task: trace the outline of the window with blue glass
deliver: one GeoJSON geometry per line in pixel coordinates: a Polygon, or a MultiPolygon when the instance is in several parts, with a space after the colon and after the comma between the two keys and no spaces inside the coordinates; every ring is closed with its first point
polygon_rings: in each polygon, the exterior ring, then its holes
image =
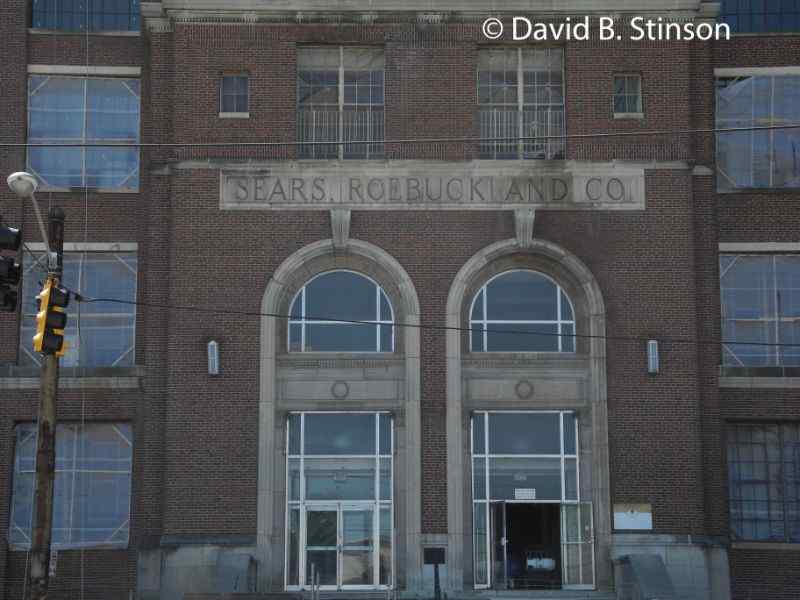
{"type": "Polygon", "coordinates": [[[69,31],[138,31],[140,27],[140,0],[33,0],[31,6],[31,22],[33,28],[69,31]]]}
{"type": "Polygon", "coordinates": [[[28,142],[34,144],[76,144],[62,147],[52,146],[30,147],[28,154],[28,169],[36,174],[46,188],[92,187],[125,191],[137,191],[139,186],[139,148],[131,145],[140,141],[140,83],[137,79],[35,75],[29,77],[28,110],[28,142]],[[87,147],[80,144],[92,144],[87,147]]]}
{"type": "Polygon", "coordinates": [[[720,12],[720,20],[728,24],[733,33],[784,32],[795,32],[800,31],[800,0],[723,0],[720,12]]]}
{"type": "Polygon", "coordinates": [[[717,78],[716,107],[716,127],[733,131],[717,133],[717,186],[719,191],[725,192],[751,188],[800,188],[800,128],[782,127],[800,124],[800,74],[757,74],[717,78]]]}

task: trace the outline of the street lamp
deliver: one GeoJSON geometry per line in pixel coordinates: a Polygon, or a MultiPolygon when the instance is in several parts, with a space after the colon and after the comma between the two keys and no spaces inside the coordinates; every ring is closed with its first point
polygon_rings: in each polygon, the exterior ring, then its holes
{"type": "Polygon", "coordinates": [[[10,189],[18,196],[22,198],[30,198],[32,202],[46,250],[48,258],[48,268],[52,271],[55,267],[56,256],[50,249],[48,236],[38,203],[35,197],[35,193],[38,188],[38,181],[34,175],[26,172],[14,172],[6,179],[10,189]]]}

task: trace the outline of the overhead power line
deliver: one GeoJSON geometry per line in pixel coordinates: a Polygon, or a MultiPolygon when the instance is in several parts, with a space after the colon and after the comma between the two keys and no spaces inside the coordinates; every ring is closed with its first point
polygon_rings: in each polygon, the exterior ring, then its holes
{"type": "MultiPolygon", "coordinates": [[[[422,323],[416,324],[393,322],[392,326],[437,331],[480,332],[527,335],[620,341],[629,341],[646,342],[654,339],[661,342],[678,344],[701,345],[738,345],[780,347],[800,347],[800,343],[796,344],[731,341],[717,339],[700,339],[676,337],[661,337],[617,336],[582,334],[572,334],[524,331],[520,330],[505,330],[500,331],[456,326],[436,325],[422,323]]],[[[291,316],[287,314],[231,309],[169,304],[107,298],[92,298],[70,291],[77,301],[86,303],[107,302],[151,308],[195,313],[261,317],[289,320],[291,316]]],[[[316,321],[325,321],[329,323],[337,323],[375,326],[379,323],[372,321],[333,318],[318,316],[306,316],[303,320],[310,324],[316,321]]]]}
{"type": "Polygon", "coordinates": [[[274,148],[302,146],[374,145],[378,144],[391,145],[424,144],[515,142],[553,140],[631,137],[645,136],[649,137],[662,136],[673,136],[699,134],[714,134],[759,131],[767,131],[800,129],[800,123],[778,125],[720,128],[708,128],[673,130],[653,130],[579,133],[558,135],[491,137],[406,138],[391,140],[314,141],[248,142],[126,142],[122,143],[106,142],[101,143],[95,142],[0,142],[0,147],[22,147],[27,148],[50,147],[137,147],[141,148],[160,147],[220,148],[229,147],[249,147],[274,148]]]}

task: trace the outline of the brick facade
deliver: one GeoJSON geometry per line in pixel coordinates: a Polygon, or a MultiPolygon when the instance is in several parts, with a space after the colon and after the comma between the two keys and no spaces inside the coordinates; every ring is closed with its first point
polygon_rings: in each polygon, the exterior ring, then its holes
{"type": "MultiPolygon", "coordinates": [[[[138,301],[136,332],[136,357],[138,389],[64,389],[59,396],[59,420],[124,420],[134,424],[134,460],[130,547],[126,550],[60,551],[53,598],[124,598],[141,587],[141,554],[166,545],[165,539],[236,539],[255,544],[258,520],[260,321],[256,316],[187,313],[158,307],[167,304],[258,312],[271,276],[288,257],[305,246],[332,237],[328,211],[220,211],[219,170],[215,166],[179,169],[178,161],[291,160],[296,151],[289,145],[272,149],[160,147],[142,149],[140,192],[133,194],[67,192],[39,193],[39,203],[65,208],[67,242],[137,242],[139,260],[138,301]],[[222,376],[213,378],[206,373],[206,342],[220,342],[222,376]]],[[[653,505],[653,534],[706,537],[728,549],[733,599],[796,598],[800,593],[797,544],[737,547],[729,538],[725,423],[730,420],[800,421],[799,389],[719,387],[719,345],[661,342],[661,373],[647,374],[645,340],[662,337],[712,339],[720,337],[718,243],[800,242],[800,211],[797,192],[716,194],[713,176],[695,166],[714,168],[714,144],[711,135],[683,135],[576,139],[567,142],[567,159],[590,161],[645,161],[646,211],[537,211],[534,236],[565,249],[586,265],[598,283],[605,305],[610,502],[653,505]]],[[[474,20],[422,25],[403,18],[370,24],[332,24],[261,21],[204,22],[173,20],[169,32],[143,26],[141,35],[77,35],[29,32],[26,0],[4,0],[0,18],[5,60],[0,73],[0,142],[26,141],[26,65],[141,66],[142,72],[141,142],[293,142],[296,138],[296,49],[301,44],[359,44],[385,47],[386,140],[478,136],[475,82],[479,49],[488,46],[474,20]],[[230,68],[250,75],[250,119],[219,119],[218,80],[230,68]]],[[[800,35],[736,36],[729,42],[572,42],[565,45],[566,130],[571,134],[714,128],[714,67],[800,66],[800,35]],[[641,73],[645,118],[640,121],[613,119],[611,99],[613,73],[641,73]]],[[[485,246],[516,236],[513,211],[353,210],[349,236],[383,249],[407,271],[418,294],[423,325],[444,326],[448,293],[459,269],[485,246]]],[[[421,532],[430,539],[448,533],[447,358],[443,331],[423,328],[420,334],[421,532]]],[[[2,313],[0,324],[0,528],[9,523],[15,424],[36,419],[38,389],[15,389],[19,335],[18,315],[2,313]]],[[[386,144],[390,159],[467,161],[474,157],[474,143],[386,144]]],[[[22,597],[27,553],[10,550],[0,543],[0,600],[22,597]]],[[[39,242],[33,210],[2,187],[0,213],[8,224],[22,225],[26,242],[39,242]]],[[[5,176],[26,166],[23,148],[0,147],[0,170],[5,176]]]]}

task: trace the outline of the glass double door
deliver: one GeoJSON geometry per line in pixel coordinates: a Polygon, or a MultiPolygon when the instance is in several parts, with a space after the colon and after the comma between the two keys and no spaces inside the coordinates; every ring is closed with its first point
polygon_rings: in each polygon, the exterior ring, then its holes
{"type": "Polygon", "coordinates": [[[304,510],[305,560],[305,588],[317,584],[324,589],[363,589],[374,588],[378,586],[376,514],[374,504],[327,503],[323,504],[307,504],[304,510]]]}

